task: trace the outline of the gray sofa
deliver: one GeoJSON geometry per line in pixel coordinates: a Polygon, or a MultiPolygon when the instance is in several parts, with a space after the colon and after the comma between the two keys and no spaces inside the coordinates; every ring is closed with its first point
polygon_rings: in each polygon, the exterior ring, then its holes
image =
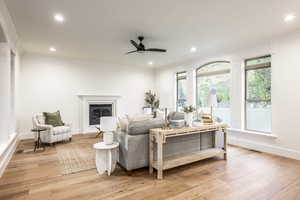
{"type": "MultiPolygon", "coordinates": [[[[127,131],[118,130],[116,136],[116,140],[120,143],[119,150],[119,164],[127,170],[129,171],[140,168],[147,167],[149,163],[149,150],[148,145],[149,133],[149,129],[154,128],[163,127],[165,121],[154,119],[147,120],[138,122],[129,122],[127,131]]],[[[206,133],[201,135],[201,142],[200,140],[200,136],[199,134],[170,138],[168,140],[164,147],[164,151],[163,153],[164,157],[181,153],[186,153],[190,152],[199,151],[201,146],[202,149],[204,149],[212,147],[212,138],[210,133],[206,133]]],[[[170,113],[168,117],[169,120],[175,119],[177,120],[183,118],[183,114],[177,113],[170,113]]]]}

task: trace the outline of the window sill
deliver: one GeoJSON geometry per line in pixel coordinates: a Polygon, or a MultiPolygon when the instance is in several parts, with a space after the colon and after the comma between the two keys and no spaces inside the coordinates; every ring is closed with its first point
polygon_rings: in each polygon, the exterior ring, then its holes
{"type": "Polygon", "coordinates": [[[279,137],[278,136],[274,134],[270,133],[270,134],[260,132],[254,131],[245,130],[233,128],[228,128],[229,131],[244,133],[249,134],[257,135],[266,137],[275,139],[279,137]]]}

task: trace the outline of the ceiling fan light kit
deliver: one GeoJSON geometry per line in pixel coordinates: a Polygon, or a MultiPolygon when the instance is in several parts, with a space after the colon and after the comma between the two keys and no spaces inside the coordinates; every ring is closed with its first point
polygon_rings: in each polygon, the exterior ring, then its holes
{"type": "Polygon", "coordinates": [[[145,39],[144,38],[143,36],[139,36],[138,38],[139,42],[139,44],[133,40],[130,40],[131,44],[136,48],[136,50],[127,52],[126,55],[128,54],[135,53],[154,52],[164,53],[168,51],[166,49],[154,48],[145,48],[145,45],[141,42],[145,39]]]}

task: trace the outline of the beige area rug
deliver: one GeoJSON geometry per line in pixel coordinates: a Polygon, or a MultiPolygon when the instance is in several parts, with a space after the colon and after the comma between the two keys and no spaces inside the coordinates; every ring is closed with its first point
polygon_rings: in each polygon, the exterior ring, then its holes
{"type": "Polygon", "coordinates": [[[96,168],[95,161],[95,151],[93,148],[93,144],[99,142],[99,138],[97,139],[96,140],[94,135],[89,138],[79,138],[81,139],[76,141],[76,137],[72,139],[74,140],[73,141],[69,143],[61,144],[56,145],[57,156],[59,161],[61,170],[63,175],[64,175],[81,172],[82,171],[94,169],[96,168]]]}

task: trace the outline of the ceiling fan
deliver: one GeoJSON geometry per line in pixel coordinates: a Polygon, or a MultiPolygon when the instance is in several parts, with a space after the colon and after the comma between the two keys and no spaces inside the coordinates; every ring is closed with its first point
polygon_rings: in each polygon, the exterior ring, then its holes
{"type": "Polygon", "coordinates": [[[131,44],[137,49],[133,51],[131,51],[126,53],[126,55],[128,54],[137,52],[138,53],[143,53],[148,51],[149,52],[167,52],[167,50],[166,49],[152,48],[145,48],[144,44],[142,42],[144,39],[143,35],[138,37],[139,43],[138,45],[134,40],[130,40],[131,44]]]}

